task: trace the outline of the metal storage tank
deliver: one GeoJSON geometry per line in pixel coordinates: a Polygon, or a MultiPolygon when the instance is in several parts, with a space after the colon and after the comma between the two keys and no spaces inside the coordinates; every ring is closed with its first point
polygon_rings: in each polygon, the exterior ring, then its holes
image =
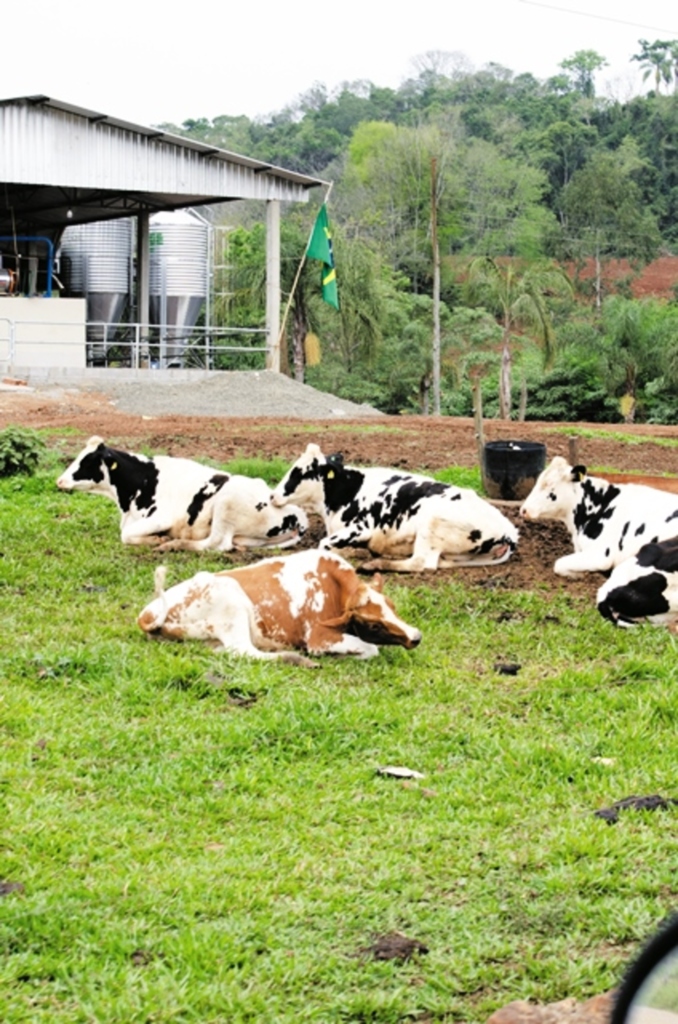
{"type": "Polygon", "coordinates": [[[185,350],[208,293],[209,226],[203,219],[187,211],[157,213],[150,220],[150,265],[149,269],[150,315],[151,322],[159,327],[160,347],[159,354],[161,367],[183,365],[185,350]]]}
{"type": "Polygon", "coordinates": [[[132,217],[70,226],[64,230],[61,246],[61,271],[66,294],[73,297],[85,297],[87,302],[87,320],[88,362],[99,363],[105,361],[108,349],[115,336],[115,330],[104,329],[103,324],[118,324],[127,310],[130,294],[134,223],[132,217]]]}

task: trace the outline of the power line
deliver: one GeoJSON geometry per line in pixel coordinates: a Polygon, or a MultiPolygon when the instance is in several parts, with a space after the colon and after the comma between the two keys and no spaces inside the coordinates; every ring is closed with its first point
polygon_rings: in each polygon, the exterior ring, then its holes
{"type": "Polygon", "coordinates": [[[558,11],[579,16],[605,21],[642,29],[648,29],[659,32],[678,34],[678,29],[673,28],[671,29],[628,21],[608,16],[595,14],[588,11],[581,11],[542,2],[539,0],[519,0],[519,2],[525,3],[534,6],[544,7],[548,10],[558,11]]]}

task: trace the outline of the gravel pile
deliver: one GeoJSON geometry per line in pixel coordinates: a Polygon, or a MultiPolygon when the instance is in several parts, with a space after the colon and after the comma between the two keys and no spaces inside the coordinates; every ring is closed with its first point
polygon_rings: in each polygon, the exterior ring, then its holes
{"type": "Polygon", "coordinates": [[[295,381],[281,374],[265,370],[214,373],[197,380],[177,380],[151,372],[145,379],[108,381],[102,376],[97,377],[95,388],[110,394],[118,411],[148,416],[167,415],[325,419],[355,418],[384,415],[373,407],[344,400],[295,381]]]}

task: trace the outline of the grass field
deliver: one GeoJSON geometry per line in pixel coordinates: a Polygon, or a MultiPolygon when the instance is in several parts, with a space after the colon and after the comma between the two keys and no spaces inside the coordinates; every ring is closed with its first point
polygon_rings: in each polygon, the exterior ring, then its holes
{"type": "MultiPolygon", "coordinates": [[[[193,1022],[208,1024],[328,1022],[479,1021],[511,999],[553,1000],[594,995],[614,986],[631,951],[678,899],[678,811],[626,812],[611,826],[593,812],[631,794],[677,796],[677,641],[661,629],[615,630],[587,603],[568,596],[466,587],[462,572],[413,588],[387,580],[398,611],[425,634],[419,650],[386,649],[372,662],[325,660],[317,672],[281,664],[238,661],[194,645],[150,642],[134,622],[151,595],[157,554],[120,545],[117,508],[105,499],[56,492],[54,464],[35,477],[0,480],[0,597],[3,629],[0,700],[2,818],[0,880],[11,884],[0,898],[0,1018],[5,1024],[193,1022]],[[429,951],[405,962],[376,960],[361,950],[392,929],[421,941],[429,951]],[[398,780],[375,773],[384,764],[403,765],[425,773],[422,780],[398,780]],[[516,677],[497,673],[498,661],[521,664],[516,677]]],[[[219,556],[176,553],[166,556],[170,582],[225,563],[219,556]]]]}

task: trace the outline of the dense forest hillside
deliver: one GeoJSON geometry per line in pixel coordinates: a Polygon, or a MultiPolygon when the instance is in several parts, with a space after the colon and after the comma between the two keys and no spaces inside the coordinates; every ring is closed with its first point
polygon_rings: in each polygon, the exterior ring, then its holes
{"type": "MultiPolygon", "coordinates": [[[[333,182],[328,204],[340,300],[338,311],[321,300],[319,263],[307,261],[291,298],[286,357],[296,378],[392,412],[433,411],[465,415],[482,398],[486,414],[506,417],[674,420],[678,412],[678,286],[664,280],[658,295],[638,285],[643,268],[678,251],[678,41],[640,41],[634,59],[643,68],[650,91],[623,104],[596,96],[596,76],[605,65],[605,56],[586,49],[562,60],[561,74],[546,81],[493,64],[471,73],[457,54],[432,53],[419,60],[419,74],[394,91],[366,81],[347,83],[331,94],[317,83],[292,106],[261,120],[226,115],[161,127],[333,182]]],[[[261,209],[223,207],[218,214],[232,230],[219,233],[225,247],[217,262],[229,268],[214,311],[225,325],[261,326],[264,316],[263,262],[264,240],[261,209]]],[[[289,296],[321,197],[310,209],[286,209],[283,221],[283,288],[289,296]]]]}

